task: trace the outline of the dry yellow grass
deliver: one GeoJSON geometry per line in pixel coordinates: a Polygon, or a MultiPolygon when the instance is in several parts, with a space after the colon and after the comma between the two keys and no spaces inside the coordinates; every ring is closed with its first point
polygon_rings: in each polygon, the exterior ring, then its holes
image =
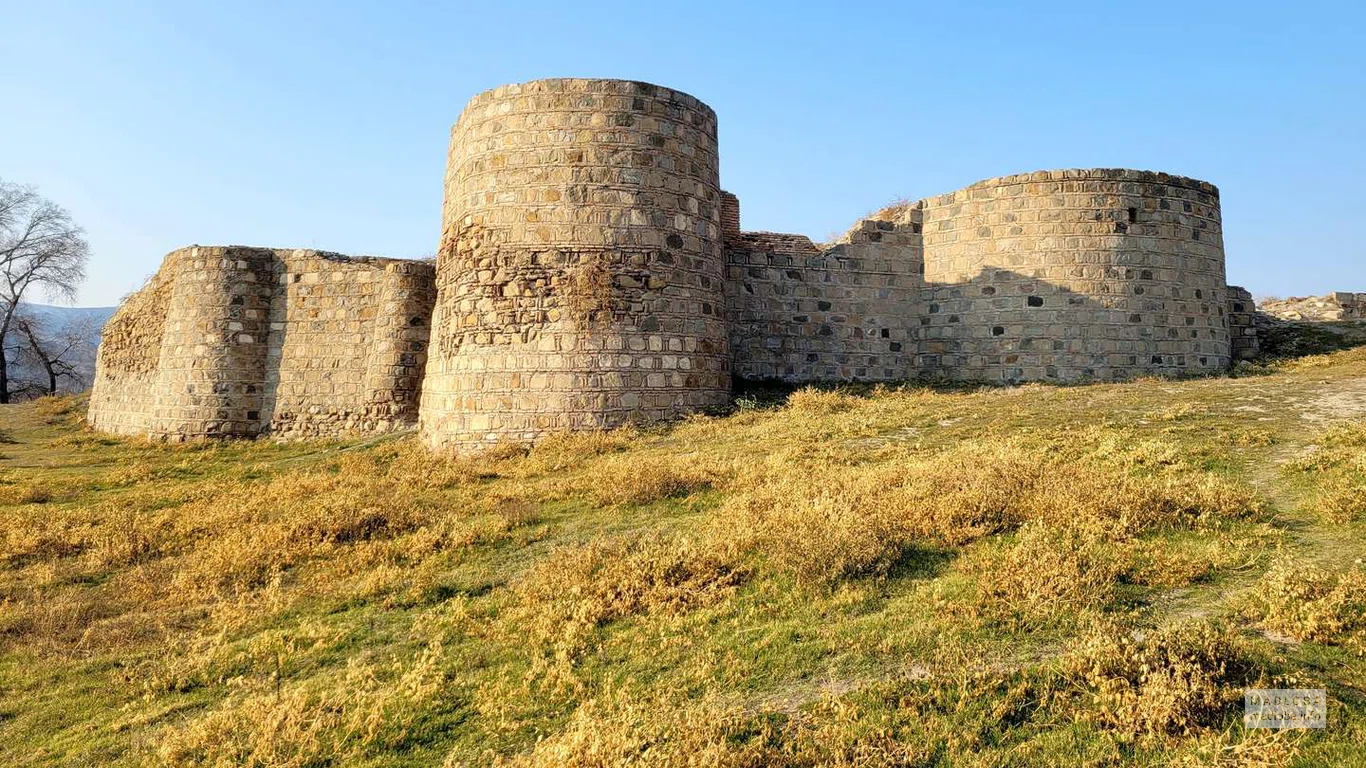
{"type": "Polygon", "coordinates": [[[557,656],[567,658],[578,651],[587,633],[606,622],[643,613],[676,613],[721,600],[733,593],[746,576],[741,567],[696,542],[681,538],[649,534],[604,539],[556,549],[526,573],[516,586],[526,617],[525,630],[553,647],[557,656]]]}
{"type": "Polygon", "coordinates": [[[805,581],[830,583],[853,576],[884,573],[913,545],[962,546],[986,536],[1015,530],[1030,520],[1071,531],[1086,529],[1094,540],[1113,543],[1160,528],[1189,528],[1249,517],[1262,507],[1255,493],[1241,485],[1203,472],[1173,477],[1137,477],[1093,459],[1070,457],[1066,451],[1026,446],[1009,440],[966,445],[927,456],[911,452],[895,453],[874,464],[811,466],[790,455],[778,454],[738,475],[727,488],[734,493],[713,517],[713,526],[805,581]]]}
{"type": "Polygon", "coordinates": [[[1017,540],[997,550],[985,550],[972,567],[978,586],[977,608],[987,616],[1026,626],[1035,622],[1106,606],[1114,597],[1118,578],[1133,568],[1131,548],[1124,543],[1116,542],[1083,527],[1059,527],[1032,521],[1021,528],[1017,540]]]}
{"type": "Polygon", "coordinates": [[[374,665],[352,662],[335,684],[322,686],[293,685],[243,692],[192,722],[188,727],[170,732],[157,748],[159,761],[168,766],[229,768],[236,766],[269,766],[283,768],[301,768],[357,759],[370,754],[403,748],[413,736],[413,731],[432,710],[439,709],[445,674],[440,667],[442,647],[433,644],[412,663],[387,670],[376,669],[374,665]]]}
{"type": "Polygon", "coordinates": [[[1366,422],[1347,421],[1333,424],[1316,435],[1310,449],[1287,463],[1286,468],[1290,473],[1301,473],[1313,480],[1313,492],[1306,501],[1306,508],[1330,523],[1345,524],[1366,519],[1366,422]]]}

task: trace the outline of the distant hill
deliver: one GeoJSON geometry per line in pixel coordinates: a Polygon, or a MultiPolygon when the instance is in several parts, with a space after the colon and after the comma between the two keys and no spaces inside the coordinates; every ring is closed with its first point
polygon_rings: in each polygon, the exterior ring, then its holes
{"type": "MultiPolygon", "coordinates": [[[[70,307],[25,303],[22,310],[39,320],[46,336],[50,338],[61,337],[74,333],[80,336],[81,342],[75,356],[75,363],[82,376],[81,383],[70,388],[77,390],[87,388],[93,380],[96,350],[99,344],[101,329],[118,307],[70,307]]],[[[41,370],[30,366],[16,364],[11,366],[10,375],[12,381],[44,380],[41,370]]],[[[12,347],[20,342],[11,335],[5,339],[6,347],[12,347]]]]}
{"type": "Polygon", "coordinates": [[[117,306],[99,307],[69,307],[26,303],[22,305],[26,310],[58,328],[65,328],[77,322],[87,322],[94,328],[95,334],[93,338],[98,342],[99,331],[116,310],[117,306]]]}

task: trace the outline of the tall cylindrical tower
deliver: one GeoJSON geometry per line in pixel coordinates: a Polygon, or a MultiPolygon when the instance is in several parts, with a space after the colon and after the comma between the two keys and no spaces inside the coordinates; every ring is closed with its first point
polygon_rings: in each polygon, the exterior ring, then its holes
{"type": "Polygon", "coordinates": [[[431,349],[422,394],[421,421],[424,438],[432,447],[469,448],[501,439],[528,440],[553,431],[616,426],[631,421],[652,422],[726,402],[730,387],[724,321],[716,116],[709,107],[689,95],[650,84],[617,80],[553,79],[496,88],[472,99],[451,131],[431,349]]]}

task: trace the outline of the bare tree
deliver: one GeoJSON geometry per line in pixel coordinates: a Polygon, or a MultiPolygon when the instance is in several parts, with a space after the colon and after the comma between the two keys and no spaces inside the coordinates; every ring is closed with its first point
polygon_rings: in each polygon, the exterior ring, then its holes
{"type": "MultiPolygon", "coordinates": [[[[33,188],[6,183],[0,179],[0,340],[5,339],[12,329],[21,302],[36,288],[51,298],[74,300],[76,290],[83,279],[89,248],[82,229],[74,223],[66,210],[40,196],[33,188]]],[[[9,361],[4,344],[0,344],[0,403],[10,402],[9,361]]]]}
{"type": "Polygon", "coordinates": [[[10,381],[10,397],[54,395],[63,390],[76,392],[86,386],[85,364],[92,355],[93,322],[87,320],[79,320],[58,328],[53,328],[34,313],[21,310],[15,314],[12,323],[14,342],[11,346],[10,362],[17,363],[20,370],[29,372],[28,381],[12,375],[10,381]]]}

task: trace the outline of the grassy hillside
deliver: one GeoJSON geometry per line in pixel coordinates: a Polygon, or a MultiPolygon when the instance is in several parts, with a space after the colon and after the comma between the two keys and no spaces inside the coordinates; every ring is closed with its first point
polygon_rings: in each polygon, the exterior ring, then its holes
{"type": "Polygon", "coordinates": [[[458,461],[430,457],[410,438],[324,444],[159,445],[84,432],[77,400],[51,400],[0,410],[0,765],[421,766],[1366,765],[1366,348],[1249,369],[1237,378],[1059,388],[801,390],[787,398],[746,397],[731,416],[693,419],[668,429],[565,437],[458,461]],[[1243,687],[1327,687],[1330,727],[1324,732],[1245,732],[1240,724],[1243,687]]]}

